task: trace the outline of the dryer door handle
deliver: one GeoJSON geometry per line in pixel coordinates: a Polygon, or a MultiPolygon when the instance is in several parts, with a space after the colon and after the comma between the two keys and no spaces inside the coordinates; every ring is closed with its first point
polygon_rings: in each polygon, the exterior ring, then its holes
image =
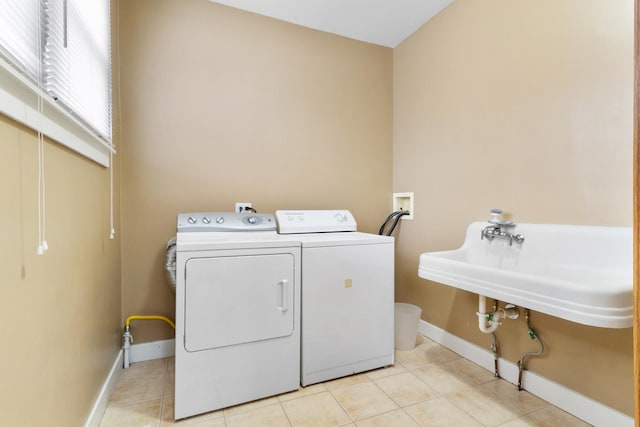
{"type": "Polygon", "coordinates": [[[280,305],[276,307],[278,311],[286,312],[288,310],[289,282],[286,278],[278,282],[278,287],[280,299],[280,305]]]}

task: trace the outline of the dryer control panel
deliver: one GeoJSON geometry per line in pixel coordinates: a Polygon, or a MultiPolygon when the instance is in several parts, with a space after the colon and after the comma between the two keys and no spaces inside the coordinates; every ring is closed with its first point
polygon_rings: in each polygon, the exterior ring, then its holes
{"type": "Polygon", "coordinates": [[[283,234],[308,233],[333,232],[345,232],[357,230],[357,224],[352,214],[347,210],[279,210],[275,213],[278,225],[278,233],[283,234]]]}
{"type": "Polygon", "coordinates": [[[276,222],[273,214],[267,213],[253,213],[247,212],[243,213],[225,212],[201,212],[197,213],[178,213],[177,226],[177,232],[223,232],[236,231],[240,232],[245,231],[272,231],[276,230],[276,222]]]}

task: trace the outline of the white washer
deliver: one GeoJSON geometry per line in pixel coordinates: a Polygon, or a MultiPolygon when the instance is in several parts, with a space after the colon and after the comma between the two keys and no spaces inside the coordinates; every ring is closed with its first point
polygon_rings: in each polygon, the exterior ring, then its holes
{"type": "Polygon", "coordinates": [[[175,366],[175,419],[182,418],[297,389],[300,383],[300,261],[301,249],[299,240],[278,235],[275,230],[275,218],[270,214],[198,213],[179,215],[176,248],[176,343],[175,366]]]}
{"type": "Polygon", "coordinates": [[[394,364],[394,241],[393,237],[356,232],[356,223],[349,211],[276,211],[280,234],[301,233],[288,235],[302,241],[302,321],[301,384],[304,386],[394,364]],[[322,233],[312,232],[321,229],[322,233]]]}

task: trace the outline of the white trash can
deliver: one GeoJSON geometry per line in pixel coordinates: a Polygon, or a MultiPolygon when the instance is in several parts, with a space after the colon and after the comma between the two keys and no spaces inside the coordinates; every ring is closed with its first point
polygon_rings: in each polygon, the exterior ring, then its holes
{"type": "Polygon", "coordinates": [[[402,303],[395,303],[395,325],[394,329],[395,335],[395,350],[411,350],[415,347],[417,336],[418,326],[421,315],[421,308],[412,304],[402,303]]]}

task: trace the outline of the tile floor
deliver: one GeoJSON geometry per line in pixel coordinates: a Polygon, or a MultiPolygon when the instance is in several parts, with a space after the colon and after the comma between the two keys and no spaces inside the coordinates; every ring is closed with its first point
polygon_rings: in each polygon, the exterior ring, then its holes
{"type": "Polygon", "coordinates": [[[175,422],[173,418],[174,372],[174,358],[167,358],[133,364],[121,374],[100,425],[102,427],[160,427],[176,425],[224,427],[274,426],[307,427],[355,426],[359,427],[460,426],[546,427],[550,426],[577,427],[590,425],[523,390],[518,392],[515,386],[503,380],[494,378],[493,374],[426,338],[420,337],[421,343],[413,351],[396,351],[396,362],[395,366],[310,386],[297,391],[244,404],[175,422]]]}

